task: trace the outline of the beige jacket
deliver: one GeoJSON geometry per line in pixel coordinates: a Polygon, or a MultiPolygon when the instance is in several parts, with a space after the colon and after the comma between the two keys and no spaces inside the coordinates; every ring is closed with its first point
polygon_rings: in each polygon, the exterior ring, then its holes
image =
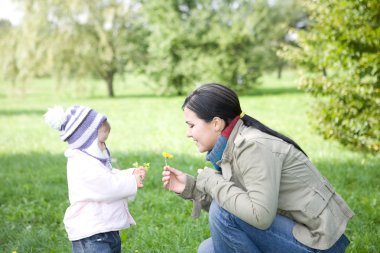
{"type": "Polygon", "coordinates": [[[337,194],[329,183],[319,172],[304,154],[289,144],[276,137],[266,134],[252,127],[246,127],[239,119],[231,134],[221,160],[218,164],[222,169],[222,175],[212,173],[208,179],[197,182],[194,178],[188,175],[185,190],[180,196],[186,199],[192,199],[194,203],[193,216],[198,217],[201,207],[207,211],[212,199],[213,199],[223,208],[255,227],[262,229],[267,229],[273,221],[277,213],[287,216],[297,222],[293,230],[293,234],[298,241],[312,248],[323,250],[330,248],[340,237],[344,233],[348,221],[354,214],[341,197],[337,194]]]}

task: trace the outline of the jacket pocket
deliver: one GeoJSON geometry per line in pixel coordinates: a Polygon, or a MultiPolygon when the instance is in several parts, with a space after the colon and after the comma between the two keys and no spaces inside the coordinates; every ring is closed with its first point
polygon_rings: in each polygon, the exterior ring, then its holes
{"type": "Polygon", "coordinates": [[[335,193],[330,186],[324,183],[321,186],[316,189],[312,198],[305,208],[305,213],[310,217],[311,217],[315,218],[319,216],[326,207],[328,204],[331,198],[335,193]]]}

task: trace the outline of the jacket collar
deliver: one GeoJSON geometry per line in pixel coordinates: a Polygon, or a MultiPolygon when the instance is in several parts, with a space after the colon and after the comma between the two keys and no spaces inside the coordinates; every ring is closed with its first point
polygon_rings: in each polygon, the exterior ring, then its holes
{"type": "Polygon", "coordinates": [[[218,163],[222,158],[227,142],[232,132],[240,118],[238,117],[240,116],[236,116],[230,123],[221,133],[216,143],[211,151],[207,153],[206,160],[211,162],[214,166],[216,170],[220,171],[222,170],[218,163]]]}
{"type": "Polygon", "coordinates": [[[228,139],[225,149],[223,153],[222,158],[218,163],[219,165],[222,161],[229,162],[232,160],[232,151],[234,147],[234,143],[237,136],[239,132],[240,132],[243,125],[243,121],[240,119],[239,119],[236,124],[231,133],[229,138],[228,139]]]}

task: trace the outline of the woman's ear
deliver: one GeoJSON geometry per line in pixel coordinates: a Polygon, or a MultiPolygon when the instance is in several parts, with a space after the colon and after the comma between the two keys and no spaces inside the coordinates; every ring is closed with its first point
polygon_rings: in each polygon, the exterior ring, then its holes
{"type": "Polygon", "coordinates": [[[226,125],[225,121],[222,119],[218,117],[214,117],[213,120],[213,126],[215,131],[221,133],[225,127],[226,125]]]}

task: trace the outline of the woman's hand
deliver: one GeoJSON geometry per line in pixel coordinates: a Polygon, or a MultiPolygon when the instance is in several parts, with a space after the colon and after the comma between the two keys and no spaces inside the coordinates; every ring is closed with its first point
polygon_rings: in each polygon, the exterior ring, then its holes
{"type": "Polygon", "coordinates": [[[185,188],[186,182],[186,174],[169,166],[164,166],[162,176],[163,174],[162,180],[164,188],[173,191],[177,193],[182,193],[185,188]]]}
{"type": "Polygon", "coordinates": [[[144,168],[142,167],[138,168],[136,168],[133,172],[133,174],[135,177],[137,185],[138,188],[142,188],[144,186],[143,183],[143,182],[145,178],[145,174],[146,172],[144,168]]]}

